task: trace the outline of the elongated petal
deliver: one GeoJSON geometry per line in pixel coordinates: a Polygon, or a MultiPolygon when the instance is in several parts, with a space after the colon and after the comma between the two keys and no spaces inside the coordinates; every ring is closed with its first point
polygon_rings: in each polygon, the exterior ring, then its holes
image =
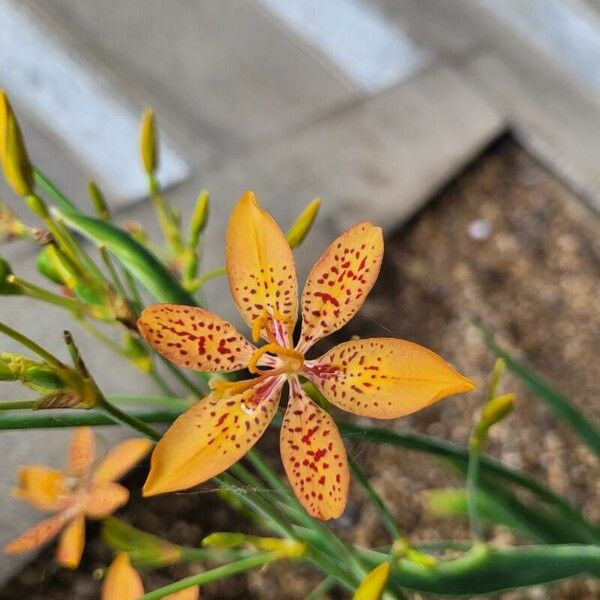
{"type": "Polygon", "coordinates": [[[390,571],[390,564],[387,562],[383,562],[368,573],[359,586],[353,596],[353,600],[381,600],[386,587],[390,571]]]}
{"type": "Polygon", "coordinates": [[[141,579],[138,573],[132,566],[129,557],[126,553],[119,553],[107,570],[102,587],[101,600],[138,600],[143,596],[144,591],[141,579]]]}
{"type": "Polygon", "coordinates": [[[63,507],[66,501],[66,486],[65,477],[62,472],[43,466],[26,466],[19,469],[19,486],[14,490],[13,494],[15,497],[22,498],[40,510],[56,511],[63,507]]]}
{"type": "Polygon", "coordinates": [[[291,333],[297,317],[298,304],[297,295],[297,282],[293,254],[283,233],[271,216],[258,205],[255,195],[251,192],[245,192],[232,213],[229,223],[226,240],[226,268],[232,295],[237,306],[248,325],[270,342],[275,329],[281,328],[283,339],[276,340],[282,345],[291,345],[291,333]]]}
{"type": "Polygon", "coordinates": [[[85,506],[85,512],[88,517],[95,519],[99,519],[104,518],[110,515],[127,502],[129,495],[128,490],[120,484],[112,482],[106,482],[93,485],[90,490],[87,502],[85,506]]]}
{"type": "Polygon", "coordinates": [[[378,276],[383,256],[383,238],[381,229],[364,221],[352,227],[335,240],[327,249],[311,270],[302,295],[302,331],[298,349],[303,352],[318,340],[336,331],[346,324],[360,309],[378,276]]]}
{"type": "Polygon", "coordinates": [[[447,396],[472,390],[474,386],[470,380],[457,372],[437,354],[415,343],[394,338],[374,338],[346,342],[336,346],[320,358],[306,363],[306,374],[330,402],[347,411],[358,415],[382,419],[395,418],[415,412],[447,396]]]}
{"type": "Polygon", "coordinates": [[[176,365],[191,369],[209,372],[225,372],[238,370],[246,366],[255,349],[230,323],[210,312],[196,307],[168,304],[157,304],[146,308],[138,321],[139,331],[152,347],[176,365]]]}
{"type": "Polygon", "coordinates": [[[71,442],[69,453],[69,472],[72,476],[79,477],[84,477],[90,470],[95,458],[95,437],[93,431],[90,427],[80,427],[75,430],[71,442]]]}
{"type": "Polygon", "coordinates": [[[104,458],[100,463],[94,473],[93,480],[96,484],[118,480],[134,466],[149,452],[153,445],[151,441],[143,438],[133,438],[124,441],[116,445],[104,458]]]}
{"type": "Polygon", "coordinates": [[[349,473],[345,448],[338,430],[331,416],[313,402],[303,391],[297,379],[292,379],[290,383],[290,398],[281,429],[280,449],[284,467],[295,494],[308,513],[317,518],[325,520],[340,517],[345,507],[348,495],[349,473]]]}
{"type": "Polygon", "coordinates": [[[3,550],[6,554],[20,554],[41,546],[54,537],[66,523],[68,519],[68,515],[63,512],[40,522],[6,545],[3,550]]]}
{"type": "Polygon", "coordinates": [[[144,495],[149,496],[161,493],[185,489],[201,483],[222,472],[240,459],[258,440],[270,422],[277,407],[284,377],[268,378],[245,391],[218,398],[215,392],[203,399],[176,420],[157,445],[152,456],[150,473],[144,488],[144,495]]]}
{"type": "Polygon", "coordinates": [[[85,520],[83,515],[76,515],[63,531],[60,536],[56,556],[58,563],[65,567],[73,569],[78,568],[83,551],[85,540],[85,520]]]}

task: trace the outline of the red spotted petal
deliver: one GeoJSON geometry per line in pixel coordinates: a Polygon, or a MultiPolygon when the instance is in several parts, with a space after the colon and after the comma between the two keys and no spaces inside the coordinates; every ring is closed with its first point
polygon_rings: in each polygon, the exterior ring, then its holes
{"type": "Polygon", "coordinates": [[[304,393],[297,379],[293,378],[290,382],[290,398],[281,429],[280,447],[283,464],[295,494],[308,513],[317,518],[325,520],[339,517],[345,508],[349,485],[349,472],[345,448],[338,430],[331,416],[318,406],[304,393]]]}
{"type": "Polygon", "coordinates": [[[376,338],[346,342],[338,345],[318,359],[306,362],[305,373],[315,384],[330,402],[347,411],[358,415],[382,419],[395,418],[415,412],[447,396],[472,390],[474,386],[470,380],[457,372],[437,354],[415,343],[393,338],[376,338]]]}
{"type": "Polygon", "coordinates": [[[80,427],[75,430],[72,439],[69,452],[69,473],[76,477],[84,477],[90,470],[95,458],[95,437],[93,431],[90,427],[80,427]]]}
{"type": "Polygon", "coordinates": [[[383,255],[383,239],[381,229],[364,221],[352,227],[334,241],[327,249],[311,270],[302,295],[302,331],[298,349],[303,352],[320,339],[336,331],[346,324],[360,309],[378,277],[383,255]]]}
{"type": "Polygon", "coordinates": [[[215,391],[200,401],[177,419],[158,443],[152,455],[150,472],[144,488],[144,496],[185,489],[201,483],[224,471],[241,458],[256,443],[271,421],[277,407],[284,376],[267,378],[251,386],[250,382],[236,382],[231,384],[231,395],[218,397],[215,391]]]}
{"type": "Polygon", "coordinates": [[[228,372],[238,370],[246,366],[255,349],[231,324],[211,312],[195,307],[167,304],[158,304],[146,307],[138,321],[139,331],[152,347],[173,363],[181,367],[208,372],[228,372]]]}
{"type": "Polygon", "coordinates": [[[226,243],[226,265],[232,296],[243,317],[254,333],[270,341],[276,341],[281,345],[290,346],[292,333],[297,318],[298,302],[297,282],[293,255],[285,236],[273,218],[259,206],[255,195],[251,192],[245,192],[232,213],[227,230],[226,243]]]}
{"type": "Polygon", "coordinates": [[[120,484],[113,482],[106,482],[92,485],[85,507],[85,513],[89,518],[98,519],[104,518],[112,514],[120,507],[127,503],[129,496],[128,490],[120,484]]]}

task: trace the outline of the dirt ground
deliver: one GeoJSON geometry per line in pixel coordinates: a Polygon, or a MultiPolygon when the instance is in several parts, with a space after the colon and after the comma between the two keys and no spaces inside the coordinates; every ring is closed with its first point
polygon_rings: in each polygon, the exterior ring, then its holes
{"type": "MultiPolygon", "coordinates": [[[[600,405],[597,401],[600,346],[600,240],[598,218],[570,191],[507,137],[493,145],[446,189],[422,213],[388,239],[382,275],[361,314],[338,337],[392,335],[416,341],[436,351],[477,382],[480,391],[448,399],[420,413],[388,425],[398,430],[410,429],[465,444],[482,396],[483,387],[494,361],[468,319],[473,316],[484,322],[506,346],[517,352],[594,421],[600,424],[600,405]]],[[[590,520],[600,520],[600,468],[594,458],[540,401],[507,375],[502,388],[519,394],[515,412],[493,432],[489,447],[490,454],[546,483],[581,509],[590,520]]],[[[461,484],[443,465],[422,454],[354,442],[348,449],[367,472],[374,487],[387,502],[399,523],[416,541],[469,536],[465,523],[435,517],[422,503],[425,490],[461,484]]],[[[249,530],[249,524],[236,513],[222,505],[213,489],[141,501],[138,491],[144,476],[142,467],[128,478],[133,500],[117,515],[146,530],[163,535],[174,542],[195,545],[209,532],[222,530],[249,530]]],[[[54,567],[51,548],[45,550],[0,590],[0,599],[84,600],[97,597],[100,584],[94,574],[109,563],[111,555],[99,539],[97,526],[88,526],[88,541],[81,569],[74,573],[54,567]]],[[[302,598],[321,578],[311,570],[282,565],[212,585],[203,590],[202,598],[302,598]]],[[[376,513],[355,488],[340,525],[349,539],[365,546],[388,542],[376,513]]],[[[600,583],[587,577],[549,587],[502,594],[502,600],[589,600],[600,597],[600,583]]],[[[144,575],[147,590],[198,570],[199,565],[189,564],[144,575]]],[[[499,543],[512,543],[512,536],[500,528],[488,532],[490,538],[499,543]]],[[[262,442],[275,453],[274,435],[262,442]]]]}

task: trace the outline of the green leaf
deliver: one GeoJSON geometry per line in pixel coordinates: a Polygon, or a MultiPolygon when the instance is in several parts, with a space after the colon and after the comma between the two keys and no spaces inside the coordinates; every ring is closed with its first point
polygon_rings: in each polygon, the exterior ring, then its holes
{"type": "Polygon", "coordinates": [[[583,413],[577,409],[569,399],[555,390],[523,363],[518,360],[497,344],[492,334],[480,326],[478,326],[485,342],[489,349],[497,356],[504,359],[508,368],[535,394],[555,413],[557,417],[573,429],[587,446],[600,458],[600,429],[587,419],[583,413]]]}
{"type": "Polygon", "coordinates": [[[175,277],[151,252],[127,233],[110,222],[103,221],[80,213],[70,212],[62,212],[63,218],[68,225],[99,245],[106,247],[123,265],[152,295],[159,302],[189,305],[196,305],[195,299],[183,288],[175,277]]]}
{"type": "MultiPolygon", "coordinates": [[[[577,575],[589,574],[596,577],[600,577],[600,547],[580,545],[528,546],[512,548],[497,548],[477,543],[473,548],[456,559],[439,561],[435,566],[428,567],[406,560],[399,561],[391,572],[390,581],[402,587],[422,592],[445,595],[463,595],[488,594],[520,587],[547,584],[577,575]]],[[[389,559],[388,555],[370,550],[359,550],[360,555],[369,569],[389,559]]]]}

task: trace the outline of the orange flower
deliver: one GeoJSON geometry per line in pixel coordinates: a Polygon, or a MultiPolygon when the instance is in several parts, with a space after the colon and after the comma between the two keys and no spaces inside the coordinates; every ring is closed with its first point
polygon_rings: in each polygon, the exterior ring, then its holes
{"type": "Polygon", "coordinates": [[[57,513],[51,517],[42,521],[4,547],[4,553],[15,554],[25,552],[44,544],[62,530],[57,551],[57,561],[65,567],[76,568],[79,564],[84,546],[85,528],[85,517],[96,519],[105,518],[127,502],[128,490],[115,481],[122,476],[150,450],[152,443],[146,439],[135,438],[124,441],[113,448],[92,472],[95,457],[95,438],[92,430],[87,427],[77,428],[74,433],[70,448],[67,471],[60,471],[41,466],[22,467],[19,472],[19,486],[14,492],[15,497],[22,498],[40,510],[57,513]]]}
{"type": "Polygon", "coordinates": [[[377,278],[384,253],[381,229],[366,222],[353,226],[332,243],[311,270],[301,298],[302,329],[296,346],[291,340],[298,313],[297,283],[293,255],[283,233],[270,215],[260,208],[253,193],[245,193],[233,211],[226,235],[226,267],[233,299],[252,332],[254,343],[262,338],[268,343],[257,349],[230,324],[214,314],[200,308],[172,305],[153,305],[144,310],[138,323],[141,333],[156,350],[178,366],[209,372],[228,372],[246,368],[257,377],[232,383],[216,379],[211,380],[212,392],[176,420],[154,450],[144,494],[148,495],[184,489],[205,481],[229,468],[256,443],[274,416],[284,383],[289,381],[290,395],[281,431],[281,457],[296,496],[310,514],[322,519],[337,518],[343,511],[348,494],[349,472],[344,445],[332,417],[304,394],[299,377],[310,379],[332,404],[357,415],[386,419],[403,416],[421,409],[449,395],[471,390],[475,386],[434,353],[412,342],[391,338],[379,338],[342,342],[317,359],[304,358],[315,342],[341,328],[358,312],[377,278]]]}
{"type": "MultiPolygon", "coordinates": [[[[141,579],[139,575],[132,566],[129,557],[126,553],[119,553],[107,570],[102,589],[101,600],[137,600],[144,595],[144,591],[141,579]]],[[[198,600],[200,597],[198,586],[184,589],[179,592],[165,596],[165,600],[198,600]]]]}

